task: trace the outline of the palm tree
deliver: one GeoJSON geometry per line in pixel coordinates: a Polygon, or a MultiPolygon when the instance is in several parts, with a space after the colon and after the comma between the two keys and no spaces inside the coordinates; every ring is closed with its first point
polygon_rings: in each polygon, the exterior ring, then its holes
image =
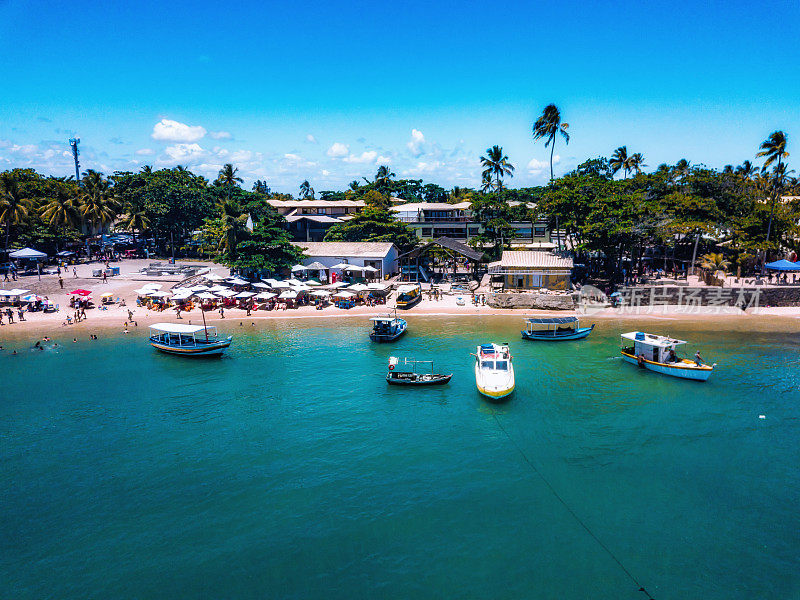
{"type": "Polygon", "coordinates": [[[349,188],[354,191],[358,190],[360,186],[360,184],[359,180],[354,180],[349,183],[349,188]]]}
{"type": "Polygon", "coordinates": [[[128,205],[125,213],[119,223],[119,226],[123,229],[132,233],[134,245],[136,241],[136,232],[142,232],[146,230],[150,227],[150,221],[145,210],[143,209],[137,209],[130,205],[128,205]]]}
{"type": "Polygon", "coordinates": [[[542,114],[536,121],[533,126],[533,136],[535,140],[545,138],[545,147],[551,146],[550,164],[551,182],[554,178],[553,171],[553,157],[556,137],[560,134],[568,145],[570,137],[567,131],[569,127],[568,123],[562,123],[560,112],[556,105],[551,103],[545,107],[542,114]]]}
{"type": "MultiPolygon", "coordinates": [[[[75,203],[75,194],[71,187],[62,186],[58,186],[55,191],[53,197],[49,198],[41,209],[40,217],[50,226],[57,230],[72,226],[77,226],[80,222],[80,215],[75,203]]],[[[57,240],[57,251],[58,249],[58,238],[57,240]]]]}
{"type": "Polygon", "coordinates": [[[0,174],[0,222],[4,223],[6,228],[5,245],[6,254],[8,254],[8,250],[10,231],[11,225],[21,222],[27,215],[32,203],[30,199],[24,196],[18,181],[12,172],[7,171],[0,174]]]}
{"type": "Polygon", "coordinates": [[[630,164],[626,146],[621,146],[616,149],[610,158],[609,162],[612,172],[612,176],[616,174],[621,169],[623,170],[625,179],[627,177],[627,173],[630,164]]]}
{"type": "Polygon", "coordinates": [[[724,278],[725,274],[730,266],[730,261],[726,260],[722,253],[710,253],[701,257],[701,268],[702,268],[711,272],[715,278],[719,279],[724,278]]]}
{"type": "Polygon", "coordinates": [[[737,167],[735,172],[743,179],[750,179],[758,172],[758,168],[754,165],[749,160],[745,160],[741,165],[737,167]]]}
{"type": "Polygon", "coordinates": [[[493,176],[495,179],[494,186],[497,192],[502,190],[502,178],[506,175],[513,177],[514,168],[509,161],[507,156],[504,155],[502,147],[496,145],[486,150],[487,156],[480,156],[481,166],[485,168],[482,174],[484,185],[487,180],[491,181],[493,176]]]}
{"type": "Polygon", "coordinates": [[[381,165],[377,171],[376,178],[376,182],[385,181],[390,179],[396,175],[392,172],[389,166],[381,165]]]}
{"type": "Polygon", "coordinates": [[[227,200],[230,201],[230,197],[231,189],[238,186],[238,184],[243,182],[242,178],[237,176],[238,168],[236,168],[230,163],[226,163],[218,173],[217,183],[226,187],[227,189],[227,200]]]}
{"type": "MultiPolygon", "coordinates": [[[[787,138],[786,134],[782,131],[774,131],[760,146],[760,150],[755,157],[764,157],[765,161],[763,166],[764,170],[777,161],[777,164],[774,171],[776,175],[780,172],[783,159],[788,158],[789,154],[786,150],[787,138]]],[[[772,194],[770,216],[765,245],[768,245],[773,221],[775,203],[782,189],[782,185],[776,185],[784,183],[776,178],[772,194]]],[[[766,253],[763,260],[766,261],[766,253]]]]}
{"type": "Polygon", "coordinates": [[[225,201],[220,205],[221,213],[222,230],[218,242],[218,249],[221,251],[227,251],[231,257],[235,257],[237,247],[240,240],[244,237],[246,229],[247,215],[240,212],[233,202],[225,201]]]}
{"type": "Polygon", "coordinates": [[[484,172],[482,175],[482,179],[481,192],[487,193],[494,188],[494,183],[491,178],[484,172]]]}
{"type": "Polygon", "coordinates": [[[79,209],[81,217],[91,225],[92,234],[105,225],[111,223],[116,217],[120,208],[108,181],[99,172],[88,169],[83,178],[83,193],[80,199],[79,209]]]}
{"type": "Polygon", "coordinates": [[[629,170],[634,171],[638,174],[642,172],[642,167],[648,166],[643,162],[644,159],[642,153],[635,153],[629,157],[628,162],[628,166],[629,170]]]}
{"type": "Polygon", "coordinates": [[[315,194],[314,190],[308,180],[304,180],[300,186],[300,197],[304,199],[309,199],[309,198],[313,199],[315,194]]]}

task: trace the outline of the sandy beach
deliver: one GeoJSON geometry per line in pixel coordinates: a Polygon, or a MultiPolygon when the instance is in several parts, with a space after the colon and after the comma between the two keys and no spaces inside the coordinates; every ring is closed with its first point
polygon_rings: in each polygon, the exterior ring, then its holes
{"type": "MultiPolygon", "coordinates": [[[[122,330],[128,318],[128,310],[132,311],[135,324],[130,323],[131,328],[147,326],[156,322],[197,322],[201,319],[200,308],[184,313],[179,321],[173,308],[159,312],[136,306],[136,290],[147,283],[159,283],[165,291],[179,284],[180,277],[149,277],[139,271],[151,261],[143,260],[127,260],[113,265],[120,267],[120,275],[108,278],[106,283],[92,275],[92,270],[98,268],[98,263],[83,264],[68,268],[62,272],[63,288],[59,285],[59,275],[53,274],[19,277],[17,281],[4,282],[3,288],[21,288],[46,297],[59,306],[61,310],[51,313],[25,312],[25,321],[19,322],[15,313],[14,323],[9,324],[6,318],[0,330],[0,339],[10,339],[25,336],[88,336],[92,331],[110,328],[122,330]],[[86,312],[86,319],[76,324],[64,325],[66,317],[72,313],[69,307],[70,292],[76,289],[91,290],[96,307],[86,312]],[[114,293],[115,304],[104,307],[99,306],[100,295],[107,292],[114,293]],[[119,306],[122,299],[126,306],[119,306]]],[[[745,311],[731,307],[714,307],[656,306],[651,308],[625,309],[602,308],[579,312],[496,309],[488,306],[475,306],[468,300],[464,307],[457,304],[457,295],[442,295],[439,300],[430,300],[425,293],[423,301],[403,314],[432,316],[512,316],[522,318],[527,315],[554,316],[578,315],[588,319],[600,320],[640,318],[658,320],[722,318],[739,320],[762,316],[800,319],[800,307],[754,307],[745,311]]],[[[255,311],[248,318],[242,309],[226,309],[224,320],[217,311],[205,312],[206,321],[210,323],[248,319],[252,322],[281,319],[362,318],[383,314],[395,307],[392,296],[386,305],[374,307],[360,306],[345,311],[330,305],[319,311],[312,306],[285,310],[255,311]]],[[[186,262],[210,267],[218,274],[227,275],[227,269],[213,263],[186,262]]]]}

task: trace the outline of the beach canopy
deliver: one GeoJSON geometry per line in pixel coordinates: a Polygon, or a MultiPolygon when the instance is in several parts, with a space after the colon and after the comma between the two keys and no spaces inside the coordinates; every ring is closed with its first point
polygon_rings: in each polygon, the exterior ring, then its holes
{"type": "Polygon", "coordinates": [[[328,290],[318,290],[311,292],[312,297],[313,296],[320,297],[325,297],[330,296],[332,292],[328,290]]]}
{"type": "Polygon", "coordinates": [[[159,291],[155,290],[157,291],[152,291],[147,294],[148,296],[158,298],[163,298],[171,296],[172,294],[171,292],[163,291],[159,291]]]}
{"type": "Polygon", "coordinates": [[[162,286],[161,284],[153,283],[148,283],[144,285],[143,284],[142,289],[149,289],[156,290],[161,288],[162,286]]]}
{"type": "Polygon", "coordinates": [[[303,283],[307,286],[319,286],[323,284],[319,283],[321,282],[311,279],[306,281],[303,283]]]}
{"type": "Polygon", "coordinates": [[[800,263],[797,263],[782,259],[765,265],[765,268],[772,270],[781,271],[800,271],[800,263]]]}
{"type": "Polygon", "coordinates": [[[222,276],[214,273],[209,273],[204,277],[205,279],[213,282],[217,282],[225,280],[226,279],[222,276]]]}
{"type": "Polygon", "coordinates": [[[288,288],[292,286],[287,282],[285,281],[276,281],[272,280],[275,282],[271,284],[272,289],[273,288],[277,289],[288,288]]]}
{"type": "Polygon", "coordinates": [[[240,278],[231,278],[227,280],[232,284],[238,286],[249,285],[249,282],[240,278]]]}
{"type": "Polygon", "coordinates": [[[297,264],[293,266],[292,265],[291,270],[293,272],[309,270],[307,269],[309,268],[303,265],[297,264]]]}
{"type": "Polygon", "coordinates": [[[88,296],[91,295],[91,291],[83,289],[77,289],[69,293],[72,295],[88,296]]]}
{"type": "Polygon", "coordinates": [[[0,296],[7,297],[20,296],[29,292],[29,290],[15,288],[10,290],[0,290],[0,296]]]}
{"type": "Polygon", "coordinates": [[[45,258],[48,256],[46,253],[40,252],[28,247],[9,253],[10,258],[29,259],[38,259],[45,258]]]}
{"type": "Polygon", "coordinates": [[[215,285],[215,286],[208,288],[207,287],[208,291],[215,293],[223,291],[227,291],[230,289],[226,287],[221,285],[215,285]]]}
{"type": "Polygon", "coordinates": [[[371,290],[380,291],[384,291],[389,287],[385,284],[376,282],[374,282],[372,283],[367,284],[367,287],[371,290]]]}
{"type": "Polygon", "coordinates": [[[231,290],[224,289],[226,290],[218,290],[220,291],[215,290],[215,293],[220,296],[225,297],[227,298],[232,297],[237,295],[237,293],[231,290]]]}
{"type": "Polygon", "coordinates": [[[347,282],[340,281],[329,285],[328,287],[332,289],[338,289],[336,288],[347,287],[349,284],[347,282]]]}
{"type": "Polygon", "coordinates": [[[182,334],[192,334],[209,329],[216,329],[213,327],[206,327],[202,325],[194,325],[171,323],[156,323],[149,326],[151,329],[167,333],[182,334]]]}

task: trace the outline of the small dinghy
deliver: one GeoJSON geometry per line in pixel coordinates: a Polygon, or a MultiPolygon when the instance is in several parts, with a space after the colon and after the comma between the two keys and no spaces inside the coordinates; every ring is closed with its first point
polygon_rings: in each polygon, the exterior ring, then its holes
{"type": "Polygon", "coordinates": [[[389,359],[389,370],[386,376],[387,383],[394,385],[417,386],[442,385],[448,383],[452,377],[452,374],[440,374],[434,373],[434,365],[433,361],[419,361],[412,358],[405,358],[401,359],[391,356],[389,359]],[[418,365],[430,365],[430,372],[418,373],[418,365]],[[401,365],[406,368],[405,370],[396,368],[401,365]]]}

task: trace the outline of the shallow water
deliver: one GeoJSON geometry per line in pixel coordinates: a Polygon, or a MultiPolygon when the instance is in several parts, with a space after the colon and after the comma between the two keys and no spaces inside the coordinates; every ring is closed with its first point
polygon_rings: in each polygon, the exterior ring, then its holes
{"type": "Polygon", "coordinates": [[[602,322],[586,341],[551,344],[521,341],[520,319],[410,316],[410,333],[391,346],[370,343],[365,319],[275,321],[248,328],[226,324],[237,337],[223,359],[193,360],[156,353],[138,333],[64,345],[59,351],[0,353],[0,597],[15,598],[463,598],[644,599],[628,572],[658,600],[673,598],[736,599],[800,597],[800,422],[798,418],[800,341],[798,321],[602,322]],[[640,370],[618,359],[618,333],[640,328],[690,339],[706,359],[721,365],[707,383],[680,381],[640,370]],[[470,352],[482,341],[511,342],[518,389],[506,404],[489,405],[476,394],[470,352]],[[390,354],[436,360],[437,370],[455,373],[449,386],[415,390],[388,387],[383,379],[390,354]]]}

